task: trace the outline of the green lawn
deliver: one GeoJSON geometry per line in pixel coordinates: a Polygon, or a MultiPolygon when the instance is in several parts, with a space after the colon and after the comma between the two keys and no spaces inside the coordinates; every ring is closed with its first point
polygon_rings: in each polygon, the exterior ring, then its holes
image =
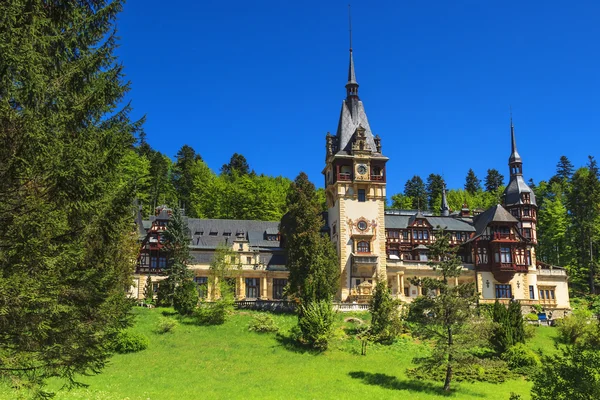
{"type": "MultiPolygon", "coordinates": [[[[458,399],[508,399],[511,391],[521,394],[523,399],[529,399],[530,383],[522,379],[499,384],[477,383],[454,384],[455,390],[449,397],[440,392],[441,383],[414,381],[406,378],[405,371],[414,356],[425,352],[424,347],[407,338],[391,346],[371,345],[366,356],[360,356],[360,342],[339,333],[332,349],[323,354],[313,354],[293,349],[278,341],[275,334],[259,334],[248,331],[248,324],[252,317],[252,312],[239,312],[222,326],[202,327],[180,323],[174,331],[163,335],[153,332],[164,310],[135,308],[137,318],[134,330],[146,334],[150,339],[150,348],[135,354],[115,355],[101,375],[82,378],[89,388],[57,393],[56,399],[137,399],[345,399],[354,398],[377,399],[438,399],[448,397],[458,399]]],[[[541,327],[531,344],[533,348],[552,350],[554,329],[541,327]]],[[[275,316],[278,326],[286,330],[295,324],[295,316],[275,316]]],[[[15,398],[14,393],[0,394],[1,400],[15,398]]],[[[340,323],[348,315],[340,314],[340,323]]],[[[55,381],[53,389],[60,387],[55,381]]]]}

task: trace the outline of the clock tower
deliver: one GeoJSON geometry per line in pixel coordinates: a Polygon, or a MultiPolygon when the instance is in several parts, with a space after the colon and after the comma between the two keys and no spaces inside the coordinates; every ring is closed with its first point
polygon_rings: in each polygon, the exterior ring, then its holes
{"type": "Polygon", "coordinates": [[[359,97],[351,47],[346,95],[343,101],[336,135],[326,134],[326,165],[324,171],[329,224],[332,240],[336,245],[340,261],[341,280],[338,294],[339,300],[365,302],[371,297],[371,291],[378,279],[386,279],[386,245],[384,219],[386,192],[386,179],[385,166],[388,158],[382,155],[380,138],[372,133],[363,104],[359,97]]]}

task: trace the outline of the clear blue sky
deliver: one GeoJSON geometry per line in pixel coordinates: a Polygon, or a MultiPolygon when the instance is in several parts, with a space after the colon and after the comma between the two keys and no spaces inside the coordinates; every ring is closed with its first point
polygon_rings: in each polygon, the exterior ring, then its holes
{"type": "MultiPolygon", "coordinates": [[[[600,2],[594,1],[364,1],[353,1],[354,54],[360,91],[373,132],[381,135],[383,151],[388,157],[388,196],[403,190],[404,182],[417,173],[424,179],[432,172],[442,174],[451,188],[462,187],[469,167],[483,180],[487,168],[496,168],[508,178],[509,134],[509,106],[512,106],[518,149],[524,161],[525,179],[549,179],[560,156],[566,154],[577,167],[586,164],[587,155],[600,156],[600,2]]],[[[243,154],[256,172],[293,178],[302,170],[318,185],[322,187],[326,131],[335,132],[347,77],[348,49],[347,1],[187,1],[129,0],[118,22],[120,41],[119,57],[132,84],[130,96],[137,116],[147,115],[147,142],[172,158],[183,144],[190,144],[216,172],[236,152],[243,154]]]]}

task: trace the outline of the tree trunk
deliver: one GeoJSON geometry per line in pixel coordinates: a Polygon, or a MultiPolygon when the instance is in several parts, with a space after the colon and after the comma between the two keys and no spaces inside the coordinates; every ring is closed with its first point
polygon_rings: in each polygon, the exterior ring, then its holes
{"type": "Polygon", "coordinates": [[[449,391],[450,389],[450,385],[453,373],[452,364],[453,359],[451,351],[452,351],[453,341],[452,328],[448,326],[448,352],[449,350],[447,361],[447,365],[446,376],[444,386],[444,391],[449,391]]]}

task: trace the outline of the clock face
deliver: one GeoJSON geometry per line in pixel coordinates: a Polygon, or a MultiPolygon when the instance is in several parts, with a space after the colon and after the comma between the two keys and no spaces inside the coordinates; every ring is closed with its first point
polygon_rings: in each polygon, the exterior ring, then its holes
{"type": "Polygon", "coordinates": [[[359,164],[357,168],[357,172],[362,175],[366,174],[367,172],[367,166],[364,164],[359,164]]]}

